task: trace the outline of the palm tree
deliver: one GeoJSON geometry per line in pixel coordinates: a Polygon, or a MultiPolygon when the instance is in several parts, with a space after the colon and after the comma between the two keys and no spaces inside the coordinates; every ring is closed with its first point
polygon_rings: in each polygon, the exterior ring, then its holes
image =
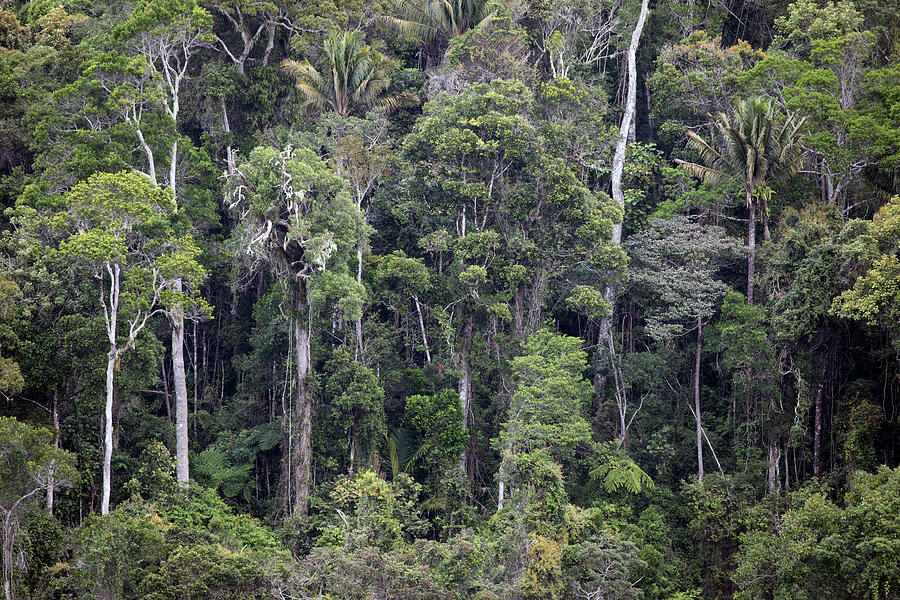
{"type": "Polygon", "coordinates": [[[383,18],[387,24],[400,32],[417,38],[426,44],[433,42],[440,37],[452,38],[463,34],[470,29],[486,24],[493,18],[495,11],[491,10],[489,0],[398,0],[396,6],[397,16],[383,18]]]}
{"type": "Polygon", "coordinates": [[[753,304],[756,244],[756,213],[761,208],[765,214],[767,202],[772,193],[769,183],[787,180],[801,169],[804,153],[800,141],[806,118],[796,119],[790,114],[776,114],[774,100],[758,97],[735,101],[731,117],[723,113],[712,115],[715,139],[709,143],[692,131],[687,132],[688,146],[699,154],[702,164],[676,160],[678,164],[691,175],[711,183],[738,180],[743,184],[749,213],[748,236],[749,255],[748,262],[747,303],[753,304]]]}
{"type": "Polygon", "coordinates": [[[318,68],[306,61],[284,60],[281,64],[282,70],[295,79],[297,88],[305,94],[306,100],[304,106],[322,109],[329,107],[345,118],[354,107],[386,106],[389,110],[418,104],[419,98],[412,94],[399,94],[391,96],[380,96],[390,85],[389,75],[395,67],[381,53],[364,43],[363,32],[355,31],[330,36],[324,43],[318,68]]]}

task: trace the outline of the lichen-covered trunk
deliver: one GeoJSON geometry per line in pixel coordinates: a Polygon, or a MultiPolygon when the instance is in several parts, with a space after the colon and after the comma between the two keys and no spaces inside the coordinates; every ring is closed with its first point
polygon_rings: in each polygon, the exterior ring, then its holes
{"type": "MultiPolygon", "coordinates": [[[[176,469],[177,481],[181,487],[187,486],[189,479],[189,466],[188,451],[189,447],[188,432],[188,402],[186,382],[186,374],[184,358],[184,316],[182,311],[177,308],[172,312],[172,323],[171,346],[174,386],[176,399],[176,469]]],[[[177,287],[180,287],[180,281],[177,287]]]]}
{"type": "Polygon", "coordinates": [[[311,482],[311,401],[309,397],[306,379],[310,371],[310,335],[307,318],[307,292],[305,284],[300,284],[295,292],[295,310],[296,314],[294,323],[295,355],[297,383],[294,417],[298,432],[293,438],[294,446],[291,450],[293,454],[293,474],[295,494],[293,508],[293,515],[306,516],[308,509],[308,501],[311,482]]]}
{"type": "MultiPolygon", "coordinates": [[[[460,334],[459,349],[461,374],[458,387],[462,414],[462,426],[467,431],[470,426],[469,417],[472,401],[472,378],[470,358],[470,349],[474,326],[474,315],[470,313],[467,318],[460,334]]],[[[469,476],[469,447],[462,450],[460,458],[460,469],[469,476]]]]}
{"type": "MultiPolygon", "coordinates": [[[[53,429],[53,445],[54,451],[59,451],[60,435],[59,408],[58,405],[58,388],[54,388],[53,401],[51,409],[51,413],[53,429]]],[[[49,513],[53,514],[55,498],[55,480],[51,477],[47,486],[46,506],[49,513]]]]}
{"type": "Polygon", "coordinates": [[[111,486],[112,425],[112,414],[114,391],[114,371],[118,353],[115,343],[111,345],[108,355],[108,363],[106,373],[106,398],[104,416],[104,456],[102,478],[101,516],[109,513],[111,486]]]}
{"type": "Polygon", "coordinates": [[[14,600],[12,583],[13,569],[13,554],[14,550],[13,543],[13,526],[11,513],[5,513],[3,517],[2,544],[2,574],[5,600],[14,600]]]}

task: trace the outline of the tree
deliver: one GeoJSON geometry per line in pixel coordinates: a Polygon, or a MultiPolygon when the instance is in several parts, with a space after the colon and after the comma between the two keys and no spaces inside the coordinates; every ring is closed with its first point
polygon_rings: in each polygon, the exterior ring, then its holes
{"type": "Polygon", "coordinates": [[[401,249],[381,258],[376,273],[376,281],[384,290],[383,294],[387,304],[391,308],[397,313],[405,312],[409,306],[409,299],[413,300],[420,329],[426,362],[431,362],[431,354],[423,314],[421,298],[427,293],[431,285],[431,279],[429,271],[421,259],[407,257],[401,249]]]}
{"type": "Polygon", "coordinates": [[[417,104],[419,99],[414,95],[404,94],[381,96],[390,84],[390,74],[397,67],[377,50],[364,43],[364,34],[358,30],[338,35],[333,33],[323,44],[318,68],[306,61],[302,62],[287,59],[282,62],[282,70],[295,79],[297,88],[305,95],[305,106],[321,109],[329,107],[340,116],[347,117],[354,108],[365,108],[373,106],[384,106],[392,110],[417,104]]]}
{"type": "Polygon", "coordinates": [[[338,348],[326,366],[327,380],[324,391],[332,412],[331,418],[336,422],[340,432],[347,440],[349,473],[352,473],[359,456],[364,450],[373,451],[386,434],[384,407],[384,391],[372,370],[354,360],[346,348],[338,348]]]}
{"type": "MultiPolygon", "coordinates": [[[[698,478],[702,482],[704,475],[703,452],[703,440],[706,436],[701,420],[700,391],[702,336],[704,328],[714,313],[727,289],[726,284],[713,277],[726,260],[741,253],[739,246],[718,227],[701,225],[684,218],[667,220],[654,220],[648,230],[630,237],[628,245],[636,265],[634,277],[636,283],[647,288],[661,300],[659,308],[647,314],[647,327],[652,338],[661,343],[696,331],[694,364],[692,372],[693,406],[692,410],[695,420],[698,478]]],[[[621,415],[623,430],[625,416],[621,415]]],[[[706,438],[712,452],[712,444],[706,438]]]]}
{"type": "Polygon", "coordinates": [[[264,269],[291,291],[291,344],[293,348],[296,383],[293,413],[288,418],[300,428],[298,436],[282,423],[286,437],[284,451],[287,458],[282,478],[284,501],[294,515],[306,515],[311,482],[312,403],[307,380],[311,370],[312,303],[315,297],[322,300],[323,294],[338,298],[337,307],[346,317],[354,318],[360,309],[365,290],[347,271],[363,226],[362,216],[347,191],[346,181],[333,172],[311,149],[288,146],[281,151],[271,147],[257,147],[229,178],[226,189],[232,210],[236,212],[237,222],[232,239],[235,254],[251,275],[244,282],[253,280],[253,275],[264,269]]]}
{"type": "MultiPolygon", "coordinates": [[[[349,182],[351,193],[359,210],[366,221],[367,226],[361,229],[357,247],[357,264],[356,275],[357,283],[363,285],[363,261],[371,228],[368,224],[371,212],[371,198],[377,187],[379,179],[386,173],[392,147],[391,138],[388,130],[389,122],[380,112],[372,111],[365,118],[330,116],[323,115],[319,122],[334,169],[349,182]]],[[[356,341],[355,358],[364,357],[363,317],[362,312],[356,320],[356,341]]]]}
{"type": "Polygon", "coordinates": [[[53,434],[46,429],[22,423],[13,418],[0,417],[0,481],[4,482],[0,488],[0,518],[2,522],[2,571],[5,600],[12,600],[15,596],[13,586],[15,544],[22,516],[27,507],[39,504],[40,499],[38,494],[52,486],[70,485],[77,475],[74,467],[75,457],[67,451],[55,449],[52,442],[53,434]]]}
{"type": "MultiPolygon", "coordinates": [[[[21,392],[24,385],[21,369],[16,361],[0,355],[0,392],[5,394],[21,392]]],[[[22,294],[21,290],[15,282],[0,276],[0,323],[4,323],[14,315],[14,305],[17,299],[21,298],[22,294]]]]}
{"type": "Polygon", "coordinates": [[[587,270],[613,270],[621,264],[619,251],[608,243],[616,214],[606,195],[590,190],[553,136],[543,133],[556,131],[541,118],[534,95],[521,81],[495,80],[488,84],[473,84],[453,99],[443,93],[425,105],[424,114],[403,141],[405,202],[391,210],[404,213],[404,221],[414,228],[419,248],[431,256],[425,261],[437,271],[434,281],[444,283],[432,293],[445,296],[457,342],[451,353],[460,370],[460,401],[467,424],[473,400],[472,342],[476,335],[475,320],[485,318],[497,328],[507,328],[518,343],[541,327],[545,302],[558,283],[568,289],[587,270]]]}
{"type": "MultiPolygon", "coordinates": [[[[521,354],[510,362],[515,388],[499,437],[494,443],[504,455],[528,454],[547,449],[554,460],[572,460],[575,448],[591,440],[591,429],[583,414],[588,404],[591,385],[582,375],[586,368],[586,354],[580,347],[580,340],[542,329],[526,339],[521,354]]],[[[502,467],[499,475],[499,494],[498,507],[503,508],[506,475],[502,467]]]]}
{"type": "MultiPolygon", "coordinates": [[[[613,246],[621,246],[625,204],[622,180],[625,163],[625,154],[629,139],[634,139],[634,127],[637,96],[637,52],[645,23],[649,13],[649,1],[642,0],[640,13],[631,37],[626,57],[627,65],[627,91],[623,116],[619,126],[611,172],[611,193],[613,201],[621,212],[621,216],[612,227],[611,242],[613,246]]],[[[608,359],[615,379],[621,379],[618,367],[615,362],[612,323],[611,319],[616,303],[616,289],[609,283],[604,290],[604,299],[609,305],[610,313],[601,319],[598,334],[595,377],[594,383],[595,393],[599,396],[606,384],[602,374],[601,361],[605,355],[608,359]]],[[[624,406],[624,399],[619,396],[619,384],[617,383],[616,397],[620,407],[624,406]]]]}
{"type": "Polygon", "coordinates": [[[442,37],[448,39],[462,35],[471,29],[484,26],[490,22],[496,12],[492,10],[490,0],[397,0],[395,6],[396,16],[385,16],[384,19],[387,24],[398,31],[416,38],[427,44],[431,43],[442,37]]]}
{"type": "Polygon", "coordinates": [[[753,304],[756,255],[756,218],[758,210],[766,211],[767,201],[772,193],[770,183],[787,180],[802,168],[804,152],[800,142],[806,118],[795,119],[792,115],[783,116],[776,113],[774,100],[757,97],[734,102],[731,118],[723,112],[712,116],[716,134],[713,142],[709,143],[692,131],[687,132],[689,147],[700,156],[702,164],[677,160],[680,166],[691,175],[711,183],[719,183],[731,180],[738,180],[744,188],[746,203],[749,212],[748,233],[748,258],[747,303],[753,304]]]}
{"type": "Polygon", "coordinates": [[[68,195],[66,210],[55,215],[54,224],[65,236],[59,244],[59,252],[76,264],[82,264],[99,283],[98,305],[103,314],[109,348],[106,373],[106,398],[104,424],[104,446],[102,514],[108,514],[111,488],[112,418],[114,391],[114,374],[124,355],[136,345],[139,335],[152,317],[172,306],[183,306],[192,300],[175,282],[183,280],[195,282],[203,277],[203,270],[196,261],[199,251],[190,238],[177,239],[171,235],[169,219],[175,210],[171,190],[159,188],[140,174],[123,172],[118,174],[98,173],[84,183],[76,185],[68,195]],[[125,322],[125,342],[120,345],[120,316],[125,322]]]}
{"type": "Polygon", "coordinates": [[[258,63],[265,67],[275,46],[276,31],[280,28],[290,28],[290,7],[276,0],[209,0],[208,6],[224,18],[231,31],[237,36],[237,44],[232,43],[232,36],[217,33],[215,37],[218,46],[234,64],[239,74],[243,76],[246,72],[246,65],[265,33],[266,43],[258,63]]]}
{"type": "MultiPolygon", "coordinates": [[[[197,4],[195,0],[142,0],[126,21],[118,26],[114,32],[117,38],[129,48],[132,54],[141,57],[146,74],[157,89],[165,112],[176,130],[170,149],[167,182],[172,192],[173,199],[177,199],[182,186],[177,185],[178,151],[179,140],[177,130],[183,84],[187,76],[191,60],[197,53],[212,43],[211,31],[212,19],[208,12],[197,4]]],[[[176,403],[176,449],[179,482],[186,487],[189,477],[188,440],[188,407],[184,353],[184,320],[187,307],[177,302],[170,304],[167,312],[172,325],[171,350],[176,403]]],[[[157,181],[153,167],[153,152],[138,128],[137,132],[151,168],[150,177],[155,185],[157,181]]],[[[177,278],[172,282],[176,292],[182,293],[183,282],[177,278]]]]}
{"type": "MultiPolygon", "coordinates": [[[[870,223],[866,223],[866,233],[857,236],[857,243],[861,242],[867,256],[863,256],[862,269],[858,268],[856,273],[849,272],[856,277],[851,288],[842,292],[833,302],[832,311],[843,317],[865,322],[870,325],[882,327],[889,332],[896,344],[900,345],[900,281],[900,261],[897,256],[900,233],[900,196],[894,196],[891,201],[880,208],[870,223]]],[[[853,265],[849,259],[860,250],[847,243],[845,263],[853,265]]],[[[858,223],[848,223],[846,229],[850,232],[857,228],[858,223]]]]}

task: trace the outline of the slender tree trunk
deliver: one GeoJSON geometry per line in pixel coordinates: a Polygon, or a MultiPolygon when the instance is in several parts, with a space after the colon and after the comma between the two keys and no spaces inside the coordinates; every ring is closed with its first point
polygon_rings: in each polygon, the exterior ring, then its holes
{"type": "MultiPolygon", "coordinates": [[[[362,314],[355,319],[356,346],[355,359],[360,361],[363,351],[363,329],[362,314]]],[[[357,269],[356,280],[359,285],[362,285],[363,253],[363,246],[362,241],[359,241],[357,245],[357,269]]],[[[361,207],[361,202],[358,202],[358,207],[361,207]]]]}
{"type": "MultiPolygon", "coordinates": [[[[612,166],[611,181],[612,197],[624,213],[625,206],[622,185],[625,155],[629,134],[635,114],[637,87],[636,54],[649,9],[649,0],[642,0],[639,18],[631,37],[627,55],[628,80],[624,114],[621,122],[612,166]]],[[[603,349],[606,344],[606,338],[612,336],[612,313],[602,319],[599,328],[594,386],[595,390],[595,420],[599,423],[602,412],[602,397],[606,382],[606,377],[602,372],[605,367],[604,353],[603,349]]],[[[622,220],[613,225],[611,240],[613,244],[620,245],[622,236],[622,220]]],[[[604,291],[604,297],[610,304],[613,313],[616,301],[616,290],[608,285],[604,291]]]]}
{"type": "Polygon", "coordinates": [[[823,412],[824,409],[822,401],[825,381],[826,367],[823,367],[814,397],[814,430],[813,453],[813,473],[815,477],[821,477],[823,472],[822,451],[822,442],[823,412]]]}
{"type": "Polygon", "coordinates": [[[770,494],[776,492],[780,487],[780,449],[775,438],[770,438],[767,443],[768,465],[766,475],[767,490],[770,494]]]}
{"type": "Polygon", "coordinates": [[[233,173],[236,168],[236,163],[231,143],[230,134],[231,130],[224,96],[221,100],[221,106],[223,118],[223,126],[226,137],[226,165],[229,173],[233,173]]]}
{"type": "Polygon", "coordinates": [[[756,203],[753,199],[749,190],[747,193],[747,203],[749,211],[748,234],[748,249],[749,247],[748,262],[747,295],[747,301],[748,305],[753,305],[754,301],[754,288],[755,268],[756,246],[756,203]]]}
{"type": "MultiPolygon", "coordinates": [[[[51,413],[53,429],[53,445],[54,451],[58,451],[60,442],[60,426],[58,400],[58,388],[54,387],[53,401],[51,409],[51,413]]],[[[51,477],[47,487],[47,493],[46,506],[48,511],[52,516],[53,512],[55,497],[55,479],[51,477]]]]}
{"type": "Polygon", "coordinates": [[[176,402],[176,467],[177,479],[179,486],[183,487],[187,486],[189,479],[189,465],[188,450],[189,446],[188,431],[188,403],[184,357],[184,316],[181,309],[177,308],[172,311],[172,330],[171,345],[173,374],[176,402]]]}
{"type": "MultiPolygon", "coordinates": [[[[458,386],[462,413],[462,425],[465,430],[469,430],[469,415],[471,411],[472,395],[472,379],[470,359],[470,348],[474,325],[474,316],[471,312],[467,317],[461,332],[459,349],[461,374],[458,386]]],[[[468,447],[462,451],[460,458],[460,467],[465,474],[470,475],[468,468],[469,457],[468,447]]]]}
{"type": "Polygon", "coordinates": [[[429,364],[431,361],[431,356],[422,312],[420,302],[417,296],[413,296],[416,307],[423,343],[426,360],[429,364]]]}
{"type": "MultiPolygon", "coordinates": [[[[635,116],[637,89],[636,54],[648,12],[648,0],[642,0],[641,9],[638,21],[632,34],[627,55],[628,81],[624,115],[621,122],[613,161],[611,177],[611,186],[613,199],[624,212],[624,195],[622,187],[622,179],[625,156],[629,135],[635,116]]],[[[622,223],[620,222],[614,225],[612,240],[616,244],[621,243],[622,223]]]]}
{"type": "Polygon", "coordinates": [[[525,334],[530,335],[536,332],[540,328],[543,302],[545,296],[547,279],[546,274],[543,268],[538,268],[531,288],[529,308],[527,322],[525,325],[525,334]]]}
{"type": "Polygon", "coordinates": [[[112,414],[114,391],[114,375],[115,363],[118,357],[118,352],[114,342],[110,347],[108,355],[108,363],[106,373],[106,397],[104,417],[104,457],[102,479],[101,515],[105,515],[109,513],[111,482],[112,427],[112,414]]]}
{"type": "Polygon", "coordinates": [[[296,492],[293,507],[293,515],[306,516],[308,509],[308,500],[311,482],[311,404],[306,383],[306,379],[310,371],[310,335],[307,318],[307,286],[301,282],[295,292],[295,322],[294,329],[296,360],[297,390],[294,420],[299,430],[298,435],[294,436],[294,488],[296,492]]]}
{"type": "Polygon", "coordinates": [[[10,522],[12,516],[10,512],[3,515],[4,521],[2,536],[2,572],[5,600],[14,600],[12,584],[13,566],[13,551],[14,553],[12,525],[10,522]]]}
{"type": "Polygon", "coordinates": [[[703,327],[702,320],[698,318],[697,330],[696,349],[693,383],[695,423],[696,427],[696,437],[698,468],[698,481],[702,483],[704,475],[703,452],[702,454],[703,433],[701,417],[700,390],[700,374],[702,343],[702,333],[703,327]]]}

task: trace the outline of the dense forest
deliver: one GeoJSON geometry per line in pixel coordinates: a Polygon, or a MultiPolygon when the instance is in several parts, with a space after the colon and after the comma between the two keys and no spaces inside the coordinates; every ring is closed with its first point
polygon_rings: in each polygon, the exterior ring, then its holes
{"type": "Polygon", "coordinates": [[[0,0],[0,549],[5,599],[560,600],[706,600],[900,599],[900,2],[893,0],[105,0],[0,0]]]}

